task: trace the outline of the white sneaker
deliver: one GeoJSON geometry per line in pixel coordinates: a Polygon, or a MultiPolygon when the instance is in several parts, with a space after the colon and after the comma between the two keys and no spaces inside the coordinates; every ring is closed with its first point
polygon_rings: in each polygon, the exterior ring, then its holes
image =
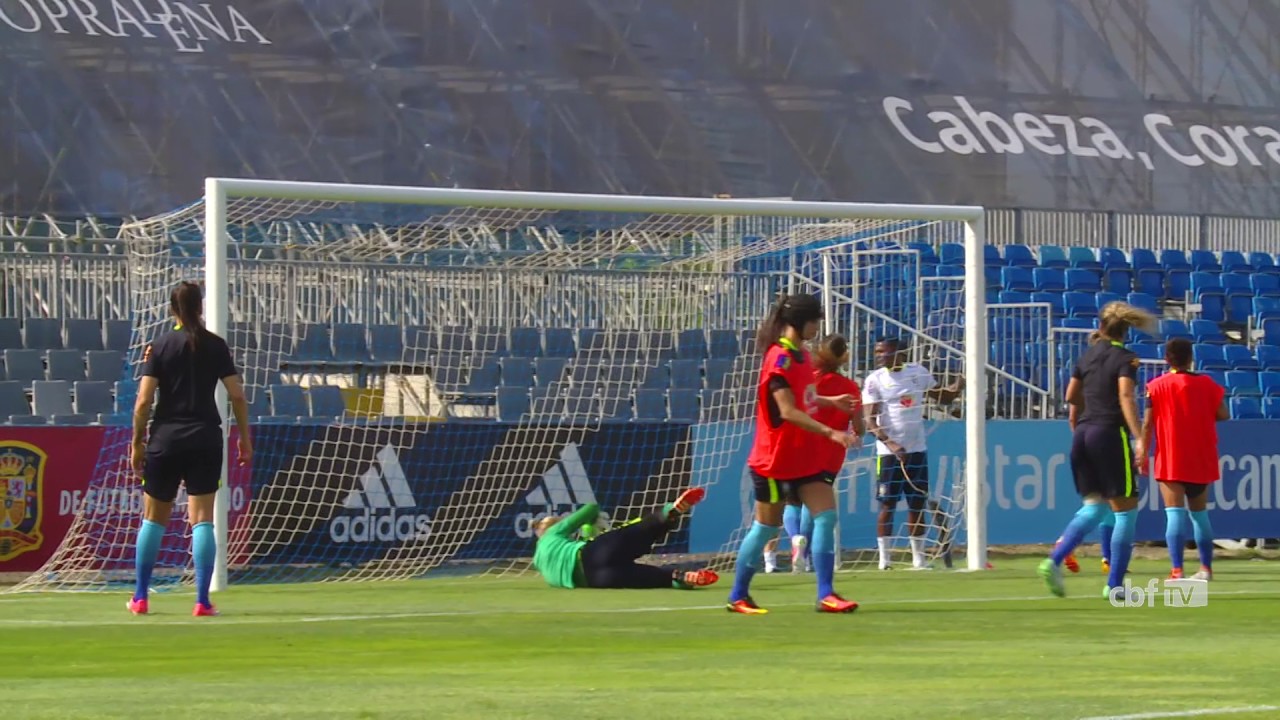
{"type": "Polygon", "coordinates": [[[799,573],[804,571],[806,564],[804,560],[804,551],[807,545],[807,539],[802,535],[797,535],[791,539],[792,550],[791,551],[791,573],[799,573]]]}
{"type": "Polygon", "coordinates": [[[1202,569],[1192,576],[1192,580],[1211,581],[1213,576],[1212,570],[1202,569]]]}
{"type": "Polygon", "coordinates": [[[883,571],[887,571],[892,569],[892,564],[889,562],[882,562],[878,564],[879,570],[883,571]]]}
{"type": "Polygon", "coordinates": [[[765,573],[777,573],[776,555],[771,553],[765,555],[765,573]]]}

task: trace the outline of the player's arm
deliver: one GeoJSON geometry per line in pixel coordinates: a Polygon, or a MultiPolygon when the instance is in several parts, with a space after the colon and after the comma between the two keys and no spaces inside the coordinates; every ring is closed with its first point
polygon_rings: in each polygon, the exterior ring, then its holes
{"type": "Polygon", "coordinates": [[[1069,411],[1069,428],[1074,431],[1079,415],[1085,410],[1085,403],[1082,379],[1078,365],[1077,365],[1068,384],[1065,396],[1069,411]]]}
{"type": "Polygon", "coordinates": [[[133,413],[133,431],[132,442],[134,446],[144,445],[147,427],[150,421],[155,394],[158,386],[158,377],[144,374],[139,383],[137,396],[133,413]]]}
{"type": "Polygon", "coordinates": [[[241,376],[236,368],[229,348],[224,346],[224,351],[219,359],[221,365],[219,375],[228,395],[237,428],[237,438],[239,461],[242,465],[248,463],[252,458],[253,452],[247,399],[241,376]]]}
{"type": "Polygon", "coordinates": [[[851,415],[856,412],[859,401],[857,395],[847,394],[832,396],[817,396],[815,402],[816,406],[836,409],[851,415]]]}
{"type": "Polygon", "coordinates": [[[1149,453],[1152,443],[1154,432],[1154,400],[1148,392],[1147,399],[1147,407],[1144,413],[1141,435],[1135,452],[1135,462],[1139,464],[1143,462],[1149,453]]]}
{"type": "Polygon", "coordinates": [[[1121,376],[1118,380],[1119,398],[1121,409],[1129,432],[1132,437],[1143,437],[1136,403],[1136,382],[1133,377],[1121,376]]]}
{"type": "Polygon", "coordinates": [[[600,509],[598,504],[592,503],[583,506],[571,514],[550,527],[546,532],[567,539],[584,524],[594,524],[599,516],[600,509]]]}
{"type": "Polygon", "coordinates": [[[1224,399],[1217,408],[1215,415],[1215,419],[1218,421],[1230,420],[1230,412],[1226,400],[1224,399]]]}
{"type": "Polygon", "coordinates": [[[777,406],[782,420],[809,432],[823,436],[847,448],[852,441],[851,437],[846,434],[825,425],[815,420],[807,413],[801,410],[796,404],[794,394],[784,378],[776,375],[770,382],[769,386],[771,395],[777,406]]]}

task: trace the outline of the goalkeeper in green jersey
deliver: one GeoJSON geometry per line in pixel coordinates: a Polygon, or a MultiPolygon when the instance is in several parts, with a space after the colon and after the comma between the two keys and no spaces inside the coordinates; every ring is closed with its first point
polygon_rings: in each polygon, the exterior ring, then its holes
{"type": "Polygon", "coordinates": [[[590,539],[579,539],[574,535],[585,525],[592,529],[600,511],[598,504],[588,504],[564,518],[548,517],[536,523],[534,530],[537,540],[533,564],[550,586],[561,588],[594,588],[639,589],[669,588],[686,589],[710,585],[718,581],[718,574],[708,569],[690,571],[638,563],[639,558],[650,553],[675,525],[679,518],[705,497],[705,488],[693,488],[684,491],[675,502],[648,516],[634,520],[590,539]]]}

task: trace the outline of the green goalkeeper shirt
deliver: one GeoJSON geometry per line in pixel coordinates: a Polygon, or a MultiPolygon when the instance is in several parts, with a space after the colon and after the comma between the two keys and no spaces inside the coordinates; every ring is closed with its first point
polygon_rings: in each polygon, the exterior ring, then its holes
{"type": "Polygon", "coordinates": [[[600,512],[599,506],[595,504],[587,504],[565,518],[548,528],[537,542],[533,562],[534,566],[552,587],[573,589],[582,580],[579,561],[580,551],[587,543],[574,537],[574,533],[585,524],[594,524],[600,512]]]}

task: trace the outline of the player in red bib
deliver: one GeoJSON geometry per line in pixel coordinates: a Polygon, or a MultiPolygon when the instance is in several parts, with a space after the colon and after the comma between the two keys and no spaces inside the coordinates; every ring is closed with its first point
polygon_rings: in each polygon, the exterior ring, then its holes
{"type": "Polygon", "coordinates": [[[1184,339],[1173,339],[1166,344],[1165,359],[1171,371],[1147,384],[1147,402],[1141,438],[1136,448],[1136,456],[1144,465],[1154,440],[1155,459],[1153,476],[1159,485],[1166,511],[1166,539],[1172,566],[1170,579],[1182,579],[1186,521],[1189,514],[1202,569],[1193,577],[1203,580],[1212,580],[1213,533],[1206,506],[1208,486],[1220,478],[1216,422],[1229,418],[1224,389],[1208,376],[1192,372],[1192,343],[1184,339]]]}
{"type": "MultiPolygon", "coordinates": [[[[865,434],[864,420],[861,411],[861,390],[856,382],[839,372],[849,362],[849,343],[842,334],[830,334],[822,340],[815,355],[817,393],[819,397],[832,397],[847,396],[853,398],[853,414],[836,405],[820,406],[812,416],[824,425],[842,432],[853,431],[859,439],[865,434]]],[[[811,541],[813,524],[812,515],[799,499],[793,496],[789,498],[783,514],[783,528],[791,543],[792,572],[798,572],[810,559],[807,547],[811,541]]],[[[816,450],[824,457],[821,468],[833,486],[845,462],[846,450],[835,443],[821,443],[816,450]]],[[[766,545],[765,558],[766,573],[777,568],[774,556],[777,539],[766,545]]]]}
{"type": "Polygon", "coordinates": [[[834,568],[835,500],[833,489],[822,470],[825,457],[816,449],[826,442],[845,450],[857,441],[851,434],[828,427],[811,417],[822,406],[837,406],[852,414],[855,399],[851,396],[819,397],[811,356],[801,345],[816,336],[823,314],[819,300],[806,294],[782,297],[763,324],[756,342],[764,356],[758,385],[755,436],[748,463],[755,490],[755,521],[739,546],[734,586],[726,609],[741,614],[765,614],[749,595],[749,587],[765,545],[778,533],[787,494],[794,491],[814,517],[813,557],[818,583],[818,611],[842,613],[854,611],[858,604],[843,599],[832,590],[834,568]]]}

